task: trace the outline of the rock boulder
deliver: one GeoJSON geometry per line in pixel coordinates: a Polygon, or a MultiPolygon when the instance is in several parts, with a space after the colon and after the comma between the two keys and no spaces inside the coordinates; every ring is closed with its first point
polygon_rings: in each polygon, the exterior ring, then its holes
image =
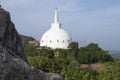
{"type": "Polygon", "coordinates": [[[4,10],[4,9],[0,7],[0,43],[4,48],[13,52],[17,55],[21,57],[24,61],[27,61],[27,59],[26,59],[22,45],[22,41],[16,29],[15,28],[15,27],[12,21],[11,21],[9,12],[4,10]]]}

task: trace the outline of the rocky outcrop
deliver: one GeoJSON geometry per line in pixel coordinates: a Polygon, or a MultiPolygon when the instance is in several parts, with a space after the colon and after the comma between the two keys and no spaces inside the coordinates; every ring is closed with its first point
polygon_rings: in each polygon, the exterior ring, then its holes
{"type": "Polygon", "coordinates": [[[4,9],[0,7],[0,43],[4,48],[13,52],[19,56],[24,60],[27,61],[27,59],[26,59],[22,45],[22,41],[18,33],[15,28],[15,27],[10,18],[9,12],[5,11],[4,9]]]}
{"type": "Polygon", "coordinates": [[[34,68],[30,66],[23,60],[22,59],[22,58],[12,52],[5,51],[7,50],[5,49],[4,48],[0,46],[0,80],[63,80],[63,78],[56,74],[51,74],[53,73],[49,74],[51,73],[46,73],[40,70],[34,68]]]}
{"type": "Polygon", "coordinates": [[[11,21],[10,17],[9,12],[6,11],[0,7],[0,80],[63,80],[63,78],[56,74],[52,74],[46,73],[40,70],[34,68],[28,65],[26,57],[24,53],[23,47],[22,46],[22,42],[20,37],[18,33],[15,28],[14,24],[11,21]]]}

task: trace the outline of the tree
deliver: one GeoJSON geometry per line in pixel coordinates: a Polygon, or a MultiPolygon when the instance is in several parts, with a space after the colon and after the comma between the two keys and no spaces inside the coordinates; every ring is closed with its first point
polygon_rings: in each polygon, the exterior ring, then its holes
{"type": "Polygon", "coordinates": [[[91,42],[88,46],[80,48],[79,51],[79,52],[77,56],[77,60],[81,63],[95,63],[101,61],[99,62],[104,62],[113,61],[113,59],[109,53],[108,55],[108,51],[106,51],[100,48],[97,44],[92,43],[91,42]]]}
{"type": "Polygon", "coordinates": [[[78,49],[78,43],[76,42],[71,42],[68,47],[68,48],[73,49],[78,49]]]}
{"type": "Polygon", "coordinates": [[[71,56],[77,57],[79,51],[78,47],[78,43],[76,42],[71,42],[68,47],[70,50],[71,56]]]}
{"type": "Polygon", "coordinates": [[[108,51],[106,51],[101,48],[96,44],[92,43],[85,47],[78,48],[78,44],[76,43],[71,43],[69,47],[71,46],[71,48],[67,49],[57,49],[53,50],[47,47],[41,47],[39,50],[38,47],[27,45],[29,46],[25,46],[25,51],[27,55],[28,60],[31,65],[37,68],[46,72],[52,73],[56,73],[59,74],[64,77],[65,80],[120,80],[120,61],[116,61],[110,62],[114,59],[108,53],[108,51]],[[84,68],[84,69],[80,67],[80,63],[85,63],[85,64],[90,62],[91,63],[95,63],[100,61],[100,62],[104,62],[104,64],[102,63],[99,64],[103,64],[105,66],[102,71],[93,70],[92,68],[84,68]],[[54,56],[54,53],[57,52],[59,53],[59,56],[54,56]],[[76,56],[74,55],[77,54],[76,56]]]}

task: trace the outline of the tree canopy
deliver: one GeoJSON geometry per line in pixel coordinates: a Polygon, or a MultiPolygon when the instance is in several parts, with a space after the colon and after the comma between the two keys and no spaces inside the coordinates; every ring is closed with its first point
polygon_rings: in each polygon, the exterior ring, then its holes
{"type": "Polygon", "coordinates": [[[113,61],[113,59],[109,53],[109,52],[104,50],[98,46],[98,44],[91,43],[91,44],[88,45],[88,46],[80,48],[79,51],[78,55],[77,56],[77,60],[81,63],[91,63],[102,62],[106,62],[113,61]]]}
{"type": "Polygon", "coordinates": [[[78,43],[76,42],[69,44],[69,49],[56,49],[54,50],[46,47],[42,47],[29,45],[24,46],[25,51],[29,62],[31,65],[37,68],[46,72],[53,73],[57,73],[64,77],[65,79],[66,80],[119,80],[120,78],[120,72],[117,71],[119,71],[120,61],[114,61],[110,54],[108,54],[109,52],[104,50],[97,45],[99,44],[92,43],[88,45],[85,47],[78,48],[78,43]],[[95,70],[87,68],[83,68],[79,66],[82,64],[94,64],[99,63],[104,65],[104,71],[100,70],[95,70]],[[117,65],[116,67],[113,65],[117,65]],[[111,72],[113,73],[108,73],[111,72]],[[117,74],[114,74],[115,73],[117,74]]]}

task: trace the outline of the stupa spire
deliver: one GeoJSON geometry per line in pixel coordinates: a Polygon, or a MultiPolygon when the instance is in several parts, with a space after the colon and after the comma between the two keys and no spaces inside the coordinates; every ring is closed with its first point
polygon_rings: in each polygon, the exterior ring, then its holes
{"type": "Polygon", "coordinates": [[[50,28],[55,29],[57,29],[55,28],[60,29],[61,28],[61,24],[59,23],[58,16],[58,12],[56,7],[54,17],[54,21],[51,25],[52,27],[50,28]]]}
{"type": "Polygon", "coordinates": [[[58,23],[58,12],[56,7],[55,12],[54,19],[54,23],[58,23]]]}

